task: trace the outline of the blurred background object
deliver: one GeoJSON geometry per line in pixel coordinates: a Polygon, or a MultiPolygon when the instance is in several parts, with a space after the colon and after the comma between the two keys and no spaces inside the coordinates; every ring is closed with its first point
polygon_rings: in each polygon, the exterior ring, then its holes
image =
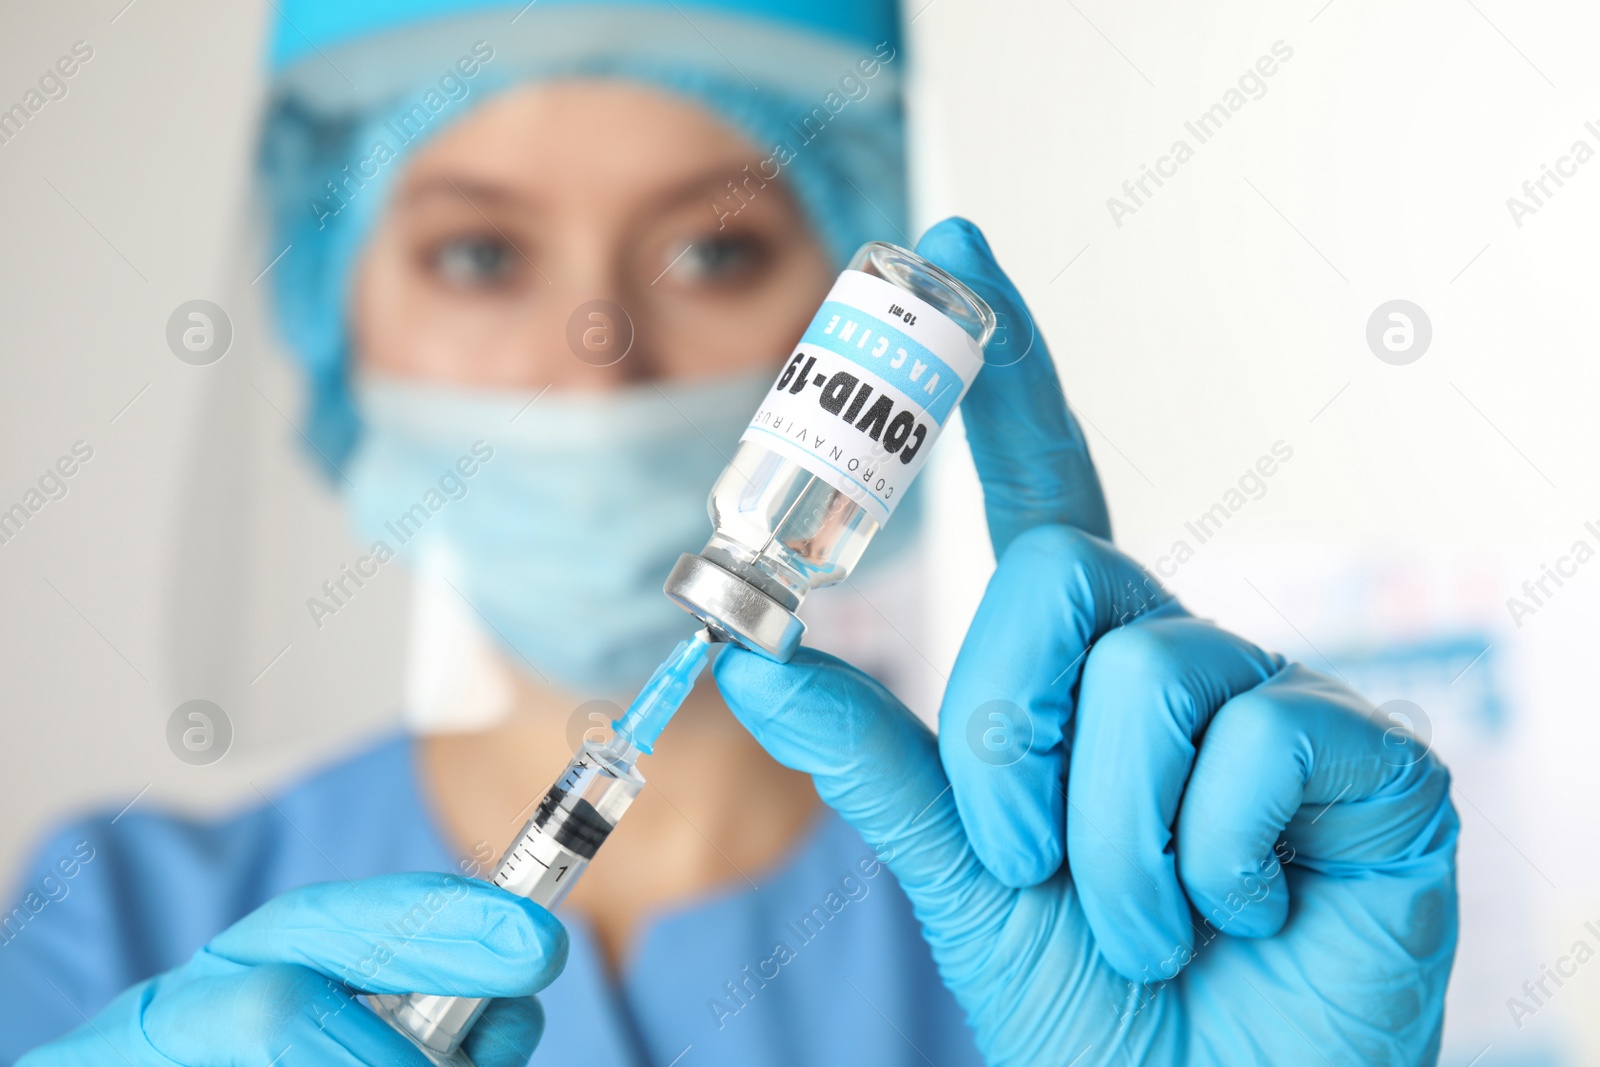
{"type": "MultiPolygon", "coordinates": [[[[1477,1066],[1600,1063],[1600,869],[1591,844],[1600,816],[1600,730],[1586,683],[1600,603],[1600,496],[1588,464],[1600,453],[1593,242],[1600,205],[1600,79],[1589,55],[1600,13],[1585,4],[1298,2],[1179,7],[1090,2],[910,0],[915,232],[880,235],[909,246],[925,224],[957,211],[981,223],[1040,322],[1001,324],[1021,359],[1036,328],[1047,334],[1106,483],[1117,539],[1201,614],[1357,686],[1391,719],[1431,743],[1453,769],[1462,829],[1462,934],[1442,1062],[1477,1066]]],[[[96,0],[69,6],[10,6],[0,25],[0,195],[7,220],[0,258],[7,357],[0,366],[0,659],[8,709],[0,863],[9,878],[28,843],[67,811],[152,803],[211,810],[254,802],[276,782],[397,722],[410,589],[390,568],[330,617],[314,618],[305,603],[358,556],[336,504],[302,458],[300,388],[260,327],[259,282],[285,251],[264,246],[247,208],[265,4],[96,0]]],[[[925,479],[939,573],[913,701],[929,712],[989,572],[974,477],[959,445],[944,445],[925,479]]]]}

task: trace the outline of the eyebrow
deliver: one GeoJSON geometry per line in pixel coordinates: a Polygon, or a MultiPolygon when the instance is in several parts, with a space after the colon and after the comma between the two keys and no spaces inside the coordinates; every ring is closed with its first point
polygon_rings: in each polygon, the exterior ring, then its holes
{"type": "Polygon", "coordinates": [[[529,206],[526,198],[504,186],[474,178],[449,176],[441,174],[421,181],[405,189],[397,199],[402,206],[437,196],[443,196],[453,199],[465,199],[471,204],[487,203],[497,206],[529,206]]]}
{"type": "MultiPolygon", "coordinates": [[[[652,205],[659,209],[671,208],[704,195],[708,190],[724,188],[727,184],[736,183],[746,167],[750,165],[750,161],[744,160],[735,164],[731,161],[702,171],[671,186],[652,198],[652,205]]],[[[769,178],[762,178],[757,172],[757,177],[763,184],[776,181],[782,174],[769,178]]]]}
{"type": "MultiPolygon", "coordinates": [[[[398,200],[402,206],[439,196],[465,200],[472,206],[486,205],[511,208],[538,208],[538,202],[501,184],[477,178],[440,174],[424,179],[404,190],[398,200]]],[[[710,189],[719,189],[742,176],[747,160],[735,164],[730,161],[704,170],[672,185],[650,197],[649,205],[656,210],[672,208],[703,195],[710,189]]],[[[764,181],[777,181],[775,176],[764,181]]]]}

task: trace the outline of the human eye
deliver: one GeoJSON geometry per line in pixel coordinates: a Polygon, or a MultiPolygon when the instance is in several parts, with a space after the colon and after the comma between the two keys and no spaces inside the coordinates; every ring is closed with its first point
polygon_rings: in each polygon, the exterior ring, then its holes
{"type": "Polygon", "coordinates": [[[680,284],[695,286],[734,286],[751,281],[760,274],[770,258],[766,242],[750,235],[730,235],[710,234],[695,239],[679,250],[668,268],[680,284]]]}
{"type": "Polygon", "coordinates": [[[490,234],[458,234],[434,243],[425,255],[426,265],[431,274],[441,282],[453,288],[488,290],[507,287],[515,281],[524,263],[522,256],[510,241],[498,233],[490,234]]]}

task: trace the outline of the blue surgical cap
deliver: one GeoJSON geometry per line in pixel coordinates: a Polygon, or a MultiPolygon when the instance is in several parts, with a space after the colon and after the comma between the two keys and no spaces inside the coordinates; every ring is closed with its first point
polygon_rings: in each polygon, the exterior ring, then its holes
{"type": "Polygon", "coordinates": [[[600,0],[278,0],[269,53],[270,88],[261,137],[260,166],[277,264],[270,275],[278,329],[305,373],[310,397],[304,433],[328,469],[341,467],[359,439],[359,421],[349,390],[350,348],[346,308],[353,268],[408,153],[500,91],[531,81],[562,77],[614,78],[645,84],[696,102],[772,154],[810,222],[840,267],[864,240],[885,239],[907,243],[901,38],[894,0],[675,0],[611,3],[600,0]]]}

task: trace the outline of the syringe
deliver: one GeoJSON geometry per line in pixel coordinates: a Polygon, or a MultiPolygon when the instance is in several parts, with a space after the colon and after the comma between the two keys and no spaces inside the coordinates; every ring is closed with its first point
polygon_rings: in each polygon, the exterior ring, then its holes
{"type": "MultiPolygon", "coordinates": [[[[650,754],[664,726],[684,701],[705,664],[713,635],[704,629],[678,645],[619,719],[613,721],[614,736],[604,744],[588,741],[537,805],[533,814],[502,857],[490,880],[496,885],[553,910],[562,901],[646,783],[634,766],[639,754],[650,754]]],[[[489,1003],[487,999],[413,993],[368,996],[368,1005],[442,1067],[473,1067],[461,1044],[489,1003]]]]}

